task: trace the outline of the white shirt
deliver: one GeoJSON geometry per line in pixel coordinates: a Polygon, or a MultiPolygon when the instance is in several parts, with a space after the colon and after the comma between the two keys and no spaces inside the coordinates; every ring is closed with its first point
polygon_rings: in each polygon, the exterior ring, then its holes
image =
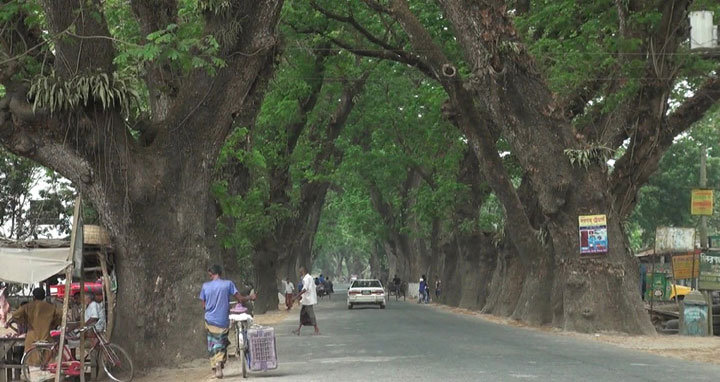
{"type": "Polygon", "coordinates": [[[85,308],[85,314],[84,321],[86,322],[93,318],[99,319],[94,325],[98,332],[105,332],[106,320],[105,315],[104,308],[101,304],[96,302],[97,301],[93,301],[85,308]]]}
{"type": "Polygon", "coordinates": [[[317,303],[317,299],[316,288],[313,277],[309,274],[306,274],[303,278],[303,290],[307,292],[302,294],[301,299],[301,305],[314,305],[317,303]]]}
{"type": "Polygon", "coordinates": [[[284,286],[285,290],[285,294],[292,294],[294,290],[294,288],[293,283],[285,281],[283,281],[284,286]]]}

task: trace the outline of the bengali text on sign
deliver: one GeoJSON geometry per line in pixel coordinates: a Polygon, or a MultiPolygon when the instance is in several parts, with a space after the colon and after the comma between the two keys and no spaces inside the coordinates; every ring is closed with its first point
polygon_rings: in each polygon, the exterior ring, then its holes
{"type": "Polygon", "coordinates": [[[580,253],[586,255],[593,254],[606,253],[608,250],[607,225],[607,220],[606,215],[587,215],[583,216],[579,216],[579,227],[580,249],[580,253]]]}

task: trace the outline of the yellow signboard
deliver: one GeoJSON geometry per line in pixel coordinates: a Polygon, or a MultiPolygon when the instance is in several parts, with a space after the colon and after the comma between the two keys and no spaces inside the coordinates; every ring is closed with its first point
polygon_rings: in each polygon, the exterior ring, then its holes
{"type": "Polygon", "coordinates": [[[673,275],[674,279],[686,279],[697,278],[699,274],[700,264],[700,258],[699,254],[688,254],[686,255],[677,255],[672,257],[673,275]]]}
{"type": "Polygon", "coordinates": [[[714,199],[713,190],[701,189],[693,189],[691,196],[691,215],[712,215],[713,211],[713,203],[714,199]]]}

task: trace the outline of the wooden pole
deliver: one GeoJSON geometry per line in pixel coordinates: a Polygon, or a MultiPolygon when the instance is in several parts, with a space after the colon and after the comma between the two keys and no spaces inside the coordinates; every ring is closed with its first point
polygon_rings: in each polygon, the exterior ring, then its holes
{"type": "MultiPolygon", "coordinates": [[[[64,351],[65,338],[67,323],[67,316],[69,308],[69,302],[72,285],[72,276],[74,269],[72,264],[66,268],[66,277],[65,292],[63,306],[61,330],[60,341],[58,349],[56,374],[55,375],[55,382],[60,382],[60,378],[62,367],[62,359],[64,351]]],[[[81,197],[79,194],[74,204],[73,223],[71,234],[70,249],[70,260],[73,261],[75,253],[79,221],[80,221],[81,207],[81,197]]]]}
{"type": "Polygon", "coordinates": [[[67,317],[69,308],[69,304],[70,294],[72,282],[73,266],[69,265],[66,269],[66,277],[65,292],[63,301],[63,305],[61,329],[60,340],[58,349],[59,349],[56,362],[58,366],[56,369],[55,378],[55,382],[60,382],[60,380],[63,351],[65,340],[65,335],[67,323],[67,317]]]}
{"type": "MultiPolygon", "coordinates": [[[[80,336],[80,342],[79,347],[77,351],[77,357],[80,363],[80,382],[85,382],[85,361],[84,363],[85,355],[85,331],[80,336]]],[[[84,271],[81,263],[81,277],[79,281],[80,283],[80,296],[81,306],[80,315],[82,324],[81,327],[84,327],[85,321],[84,317],[86,308],[85,303],[85,292],[84,271]]]]}
{"type": "Polygon", "coordinates": [[[708,309],[708,336],[713,337],[714,335],[713,305],[713,301],[712,296],[710,291],[704,291],[702,292],[706,300],[708,309]]]}
{"type": "Polygon", "coordinates": [[[111,290],[110,279],[108,272],[107,261],[107,252],[106,247],[103,247],[102,252],[98,254],[102,270],[103,278],[103,287],[105,306],[107,309],[106,338],[109,342],[111,339],[114,320],[114,296],[111,290]]]}
{"type": "Polygon", "coordinates": [[[674,262],[672,258],[671,259],[671,267],[672,277],[671,290],[671,294],[675,293],[675,302],[678,309],[679,314],[681,314],[679,302],[679,299],[677,295],[677,280],[675,274],[674,266],[674,262]]]}

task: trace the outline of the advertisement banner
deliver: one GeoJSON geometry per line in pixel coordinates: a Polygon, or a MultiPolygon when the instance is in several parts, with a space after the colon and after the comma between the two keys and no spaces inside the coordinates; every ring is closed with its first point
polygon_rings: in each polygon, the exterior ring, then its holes
{"type": "Polygon", "coordinates": [[[685,255],[676,255],[672,257],[673,277],[675,280],[697,278],[699,273],[700,265],[700,254],[687,254],[685,255]]]}
{"type": "Polygon", "coordinates": [[[586,215],[584,216],[579,216],[579,227],[580,249],[580,254],[591,254],[606,253],[608,250],[607,225],[607,220],[606,215],[586,215]]]}
{"type": "Polygon", "coordinates": [[[720,290],[720,253],[718,254],[702,254],[700,258],[700,271],[698,289],[705,290],[720,290]]]}
{"type": "Polygon", "coordinates": [[[691,253],[694,251],[695,229],[691,228],[661,227],[656,228],[655,247],[655,254],[672,253],[691,253]]]}
{"type": "Polygon", "coordinates": [[[714,202],[713,190],[705,189],[693,189],[691,193],[691,215],[702,215],[709,216],[713,214],[713,200],[714,202]]]}

